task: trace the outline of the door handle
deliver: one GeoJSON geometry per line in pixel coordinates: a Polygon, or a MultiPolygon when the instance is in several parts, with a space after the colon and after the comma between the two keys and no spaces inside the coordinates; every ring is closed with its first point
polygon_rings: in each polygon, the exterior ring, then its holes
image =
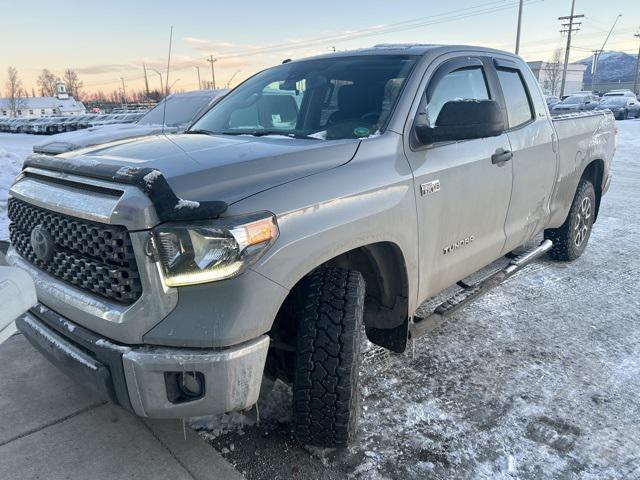
{"type": "Polygon", "coordinates": [[[513,154],[510,150],[506,150],[501,148],[498,148],[495,153],[491,156],[492,164],[499,164],[503,163],[512,159],[513,155],[513,154]]]}

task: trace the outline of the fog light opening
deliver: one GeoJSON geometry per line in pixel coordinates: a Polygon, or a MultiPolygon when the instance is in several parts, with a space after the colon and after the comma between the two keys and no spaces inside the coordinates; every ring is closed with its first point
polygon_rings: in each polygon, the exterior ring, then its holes
{"type": "Polygon", "coordinates": [[[205,393],[205,382],[204,375],[200,372],[165,372],[165,380],[168,400],[172,403],[182,403],[192,401],[203,397],[205,393]]]}

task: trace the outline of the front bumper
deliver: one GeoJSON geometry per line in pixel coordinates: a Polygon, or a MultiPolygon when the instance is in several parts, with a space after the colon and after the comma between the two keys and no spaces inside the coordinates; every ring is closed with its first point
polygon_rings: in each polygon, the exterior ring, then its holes
{"type": "Polygon", "coordinates": [[[129,346],[115,343],[71,322],[42,304],[38,304],[16,322],[18,328],[32,344],[54,364],[74,379],[92,390],[100,397],[125,407],[144,417],[157,418],[181,418],[215,414],[248,408],[257,402],[269,341],[268,337],[263,335],[251,341],[226,349],[196,349],[143,346],[129,346]],[[171,380],[178,374],[195,372],[204,382],[201,396],[195,398],[176,398],[172,394],[171,380]]]}

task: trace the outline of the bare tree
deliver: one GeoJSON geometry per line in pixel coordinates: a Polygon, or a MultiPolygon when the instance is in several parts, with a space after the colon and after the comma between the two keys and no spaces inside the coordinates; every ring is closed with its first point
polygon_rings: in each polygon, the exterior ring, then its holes
{"type": "Polygon", "coordinates": [[[551,95],[556,95],[560,87],[561,80],[562,76],[562,49],[558,47],[553,53],[551,59],[547,62],[546,71],[546,79],[548,83],[549,91],[551,95]]]}
{"type": "Polygon", "coordinates": [[[76,100],[80,100],[81,94],[81,90],[83,86],[83,82],[79,78],[78,74],[74,70],[67,68],[64,73],[63,79],[66,86],[67,92],[70,96],[74,97],[76,100]]]}
{"type": "Polygon", "coordinates": [[[44,97],[55,97],[56,93],[56,77],[48,68],[43,68],[37,81],[40,90],[40,94],[44,97]]]}
{"type": "Polygon", "coordinates": [[[15,117],[17,112],[26,103],[22,97],[23,93],[22,86],[22,82],[19,78],[17,69],[12,66],[8,66],[8,78],[6,83],[8,103],[10,114],[15,117]]]}

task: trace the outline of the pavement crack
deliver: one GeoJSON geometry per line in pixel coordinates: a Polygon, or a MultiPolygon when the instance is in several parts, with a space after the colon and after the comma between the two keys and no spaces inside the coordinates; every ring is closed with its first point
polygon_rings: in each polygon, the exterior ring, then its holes
{"type": "Polygon", "coordinates": [[[56,420],[47,423],[36,428],[31,429],[7,440],[0,442],[0,447],[6,445],[15,441],[33,434],[50,427],[64,422],[67,420],[99,407],[106,405],[109,402],[103,401],[104,402],[95,403],[90,405],[70,414],[56,420]]]}
{"type": "Polygon", "coordinates": [[[193,480],[199,480],[197,476],[180,460],[163,440],[156,433],[153,429],[149,427],[145,421],[141,421],[142,424],[169,454],[188,474],[193,480]]]}

